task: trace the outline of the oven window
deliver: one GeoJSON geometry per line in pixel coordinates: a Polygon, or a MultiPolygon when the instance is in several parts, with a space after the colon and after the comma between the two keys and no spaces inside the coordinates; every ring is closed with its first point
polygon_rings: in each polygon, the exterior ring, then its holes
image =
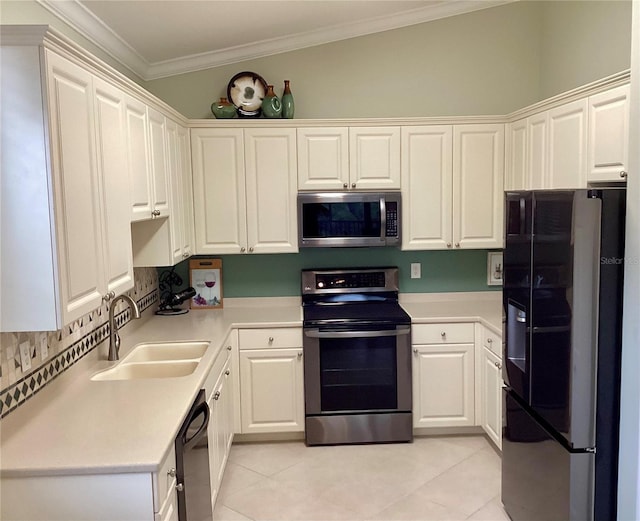
{"type": "Polygon", "coordinates": [[[397,409],[397,361],[395,336],[372,338],[349,338],[321,339],[320,344],[320,362],[321,408],[322,412],[337,411],[355,411],[397,409]]]}
{"type": "Polygon", "coordinates": [[[381,231],[380,202],[337,203],[305,203],[303,209],[303,236],[309,239],[313,238],[352,237],[380,237],[381,231]]]}

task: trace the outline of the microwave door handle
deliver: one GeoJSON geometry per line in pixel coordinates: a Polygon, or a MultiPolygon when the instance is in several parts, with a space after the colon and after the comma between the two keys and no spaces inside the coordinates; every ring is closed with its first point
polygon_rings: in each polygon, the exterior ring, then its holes
{"type": "Polygon", "coordinates": [[[384,243],[386,239],[386,222],[387,218],[386,211],[386,202],[384,197],[380,197],[380,206],[381,224],[380,237],[380,241],[384,243]]]}

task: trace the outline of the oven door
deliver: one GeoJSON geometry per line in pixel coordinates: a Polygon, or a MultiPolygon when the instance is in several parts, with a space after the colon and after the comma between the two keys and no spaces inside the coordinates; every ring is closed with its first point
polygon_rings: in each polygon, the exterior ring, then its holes
{"type": "Polygon", "coordinates": [[[305,415],[326,415],[350,413],[391,412],[410,412],[412,404],[411,387],[410,325],[383,327],[360,327],[347,329],[335,327],[304,328],[305,415]]]}

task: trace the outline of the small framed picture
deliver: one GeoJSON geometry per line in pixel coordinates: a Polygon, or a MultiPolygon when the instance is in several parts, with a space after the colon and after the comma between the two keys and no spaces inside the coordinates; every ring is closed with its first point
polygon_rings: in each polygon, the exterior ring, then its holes
{"type": "Polygon", "coordinates": [[[488,252],[487,267],[487,285],[502,285],[503,275],[503,256],[502,252],[488,252]]]}
{"type": "Polygon", "coordinates": [[[190,285],[195,289],[196,294],[191,300],[191,309],[214,309],[223,307],[222,276],[222,259],[197,259],[189,261],[190,281],[190,285]]]}

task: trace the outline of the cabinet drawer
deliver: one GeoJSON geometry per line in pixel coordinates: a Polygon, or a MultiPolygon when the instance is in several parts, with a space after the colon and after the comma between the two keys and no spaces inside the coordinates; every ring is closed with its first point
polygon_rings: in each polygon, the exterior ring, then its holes
{"type": "Polygon", "coordinates": [[[154,516],[154,521],[178,521],[177,496],[175,489],[177,483],[174,477],[169,486],[167,497],[165,498],[161,508],[154,516]]]}
{"type": "Polygon", "coordinates": [[[176,466],[175,447],[172,445],[169,452],[162,463],[158,472],[153,474],[153,492],[154,512],[159,512],[164,503],[171,486],[175,488],[175,472],[176,466]]]}
{"type": "Polygon", "coordinates": [[[302,328],[270,328],[268,329],[241,329],[239,332],[239,346],[240,350],[269,348],[277,348],[302,347],[302,328]]]}
{"type": "Polygon", "coordinates": [[[483,338],[483,346],[491,351],[500,358],[502,358],[502,347],[501,336],[496,334],[485,328],[484,327],[483,338]]]}
{"type": "Polygon", "coordinates": [[[444,323],[442,324],[418,324],[412,326],[412,344],[435,344],[458,343],[474,343],[474,323],[444,323]]]}

